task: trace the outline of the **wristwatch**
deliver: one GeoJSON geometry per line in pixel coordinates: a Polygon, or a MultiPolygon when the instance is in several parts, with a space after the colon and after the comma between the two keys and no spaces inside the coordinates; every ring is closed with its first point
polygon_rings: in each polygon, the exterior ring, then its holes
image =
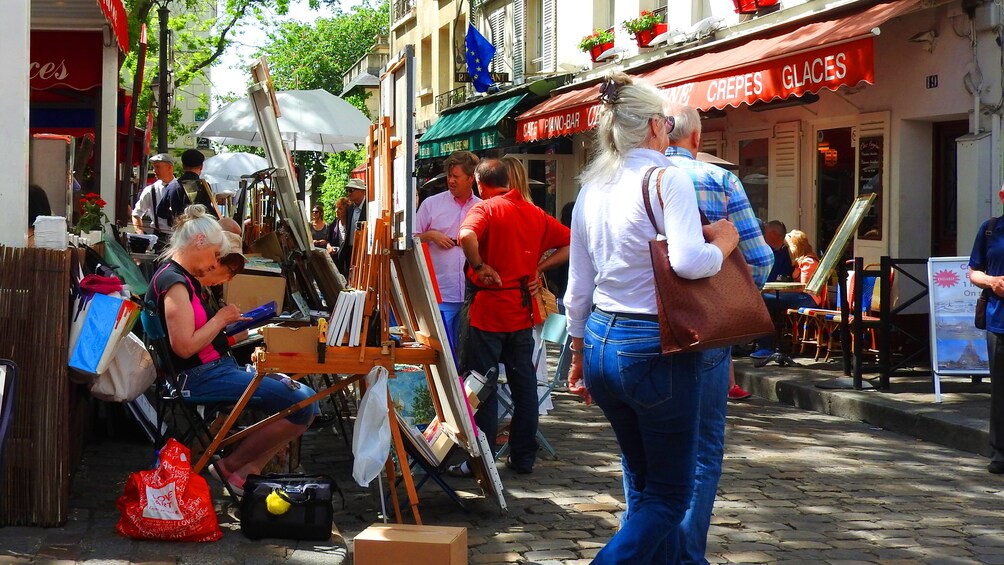
{"type": "Polygon", "coordinates": [[[484,266],[484,262],[481,262],[477,265],[472,267],[475,272],[480,271],[484,266]]]}

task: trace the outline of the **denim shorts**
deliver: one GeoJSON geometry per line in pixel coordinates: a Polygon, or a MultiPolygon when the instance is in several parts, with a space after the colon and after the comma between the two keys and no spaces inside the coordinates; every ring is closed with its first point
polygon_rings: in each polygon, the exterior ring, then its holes
{"type": "MultiPolygon", "coordinates": [[[[185,371],[182,375],[183,393],[186,397],[238,400],[255,374],[253,366],[246,368],[240,368],[230,355],[185,371]]],[[[261,381],[250,404],[267,412],[273,414],[314,395],[315,391],[305,384],[293,381],[298,387],[293,389],[287,384],[288,380],[279,380],[286,376],[279,374],[267,374],[261,381]]],[[[306,425],[320,412],[317,401],[285,418],[293,424],[306,425]]]]}

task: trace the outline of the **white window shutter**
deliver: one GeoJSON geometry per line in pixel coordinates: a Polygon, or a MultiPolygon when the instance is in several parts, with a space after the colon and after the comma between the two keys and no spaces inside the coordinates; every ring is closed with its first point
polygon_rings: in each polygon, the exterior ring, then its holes
{"type": "Polygon", "coordinates": [[[799,205],[800,196],[799,173],[799,151],[800,121],[775,123],[770,144],[769,167],[769,185],[768,200],[770,204],[770,217],[763,220],[779,219],[788,225],[799,225],[800,214],[799,205]]]}
{"type": "Polygon", "coordinates": [[[522,84],[525,70],[525,38],[526,34],[525,23],[525,0],[513,0],[513,28],[512,81],[517,84],[522,84]]]}
{"type": "Polygon", "coordinates": [[[490,40],[492,44],[496,49],[496,53],[491,62],[490,69],[491,72],[505,72],[505,65],[504,61],[505,51],[505,28],[506,24],[505,13],[505,7],[501,7],[491,12],[489,19],[489,24],[491,28],[491,36],[490,40]]]}
{"type": "Polygon", "coordinates": [[[700,146],[699,150],[724,159],[724,149],[725,141],[721,131],[714,131],[712,132],[702,132],[700,139],[700,146]]]}
{"type": "Polygon", "coordinates": [[[555,31],[556,21],[556,0],[541,0],[541,35],[540,58],[540,65],[538,70],[541,72],[554,72],[556,64],[556,35],[555,31]]]}

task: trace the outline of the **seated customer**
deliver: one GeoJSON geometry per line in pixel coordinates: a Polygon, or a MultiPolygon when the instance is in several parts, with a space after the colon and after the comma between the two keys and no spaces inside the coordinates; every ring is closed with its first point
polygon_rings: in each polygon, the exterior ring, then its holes
{"type": "MultiPolygon", "coordinates": [[[[200,205],[191,205],[177,218],[169,246],[161,257],[166,260],[152,278],[146,299],[155,303],[163,321],[172,352],[172,361],[191,396],[240,398],[254,374],[238,366],[233,358],[224,329],[229,324],[238,320],[241,313],[235,305],[228,305],[216,310],[204,302],[203,281],[214,282],[221,273],[221,257],[227,257],[231,250],[220,224],[200,205]]],[[[218,462],[223,478],[240,494],[247,474],[258,473],[275,453],[306,430],[319,410],[315,403],[248,436],[229,454],[218,462]]],[[[313,395],[313,389],[295,382],[289,385],[270,374],[262,380],[255,394],[257,405],[272,414],[313,395]]]]}
{"type": "MultiPolygon", "coordinates": [[[[765,242],[774,250],[774,259],[772,267],[765,282],[791,282],[794,268],[791,252],[785,241],[787,229],[784,223],[778,220],[773,220],[769,222],[761,222],[761,229],[765,242]]],[[[773,338],[767,337],[756,340],[758,348],[749,356],[756,359],[762,359],[771,355],[774,351],[773,338]]],[[[774,318],[778,314],[775,310],[778,297],[776,293],[764,294],[764,299],[774,318]]]]}
{"type": "MultiPolygon", "coordinates": [[[[799,230],[792,230],[784,238],[793,261],[792,281],[807,285],[819,265],[819,258],[815,253],[805,233],[799,230]]],[[[794,295],[791,301],[800,303],[806,306],[819,306],[822,302],[822,297],[805,293],[801,293],[805,296],[794,295]],[[810,298],[814,304],[808,304],[806,297],[810,298]]]]}
{"type": "Polygon", "coordinates": [[[772,220],[762,226],[762,230],[765,241],[774,251],[774,260],[772,268],[768,275],[767,282],[782,282],[791,281],[791,274],[794,266],[792,262],[792,257],[785,241],[787,229],[784,223],[778,220],[772,220]]]}

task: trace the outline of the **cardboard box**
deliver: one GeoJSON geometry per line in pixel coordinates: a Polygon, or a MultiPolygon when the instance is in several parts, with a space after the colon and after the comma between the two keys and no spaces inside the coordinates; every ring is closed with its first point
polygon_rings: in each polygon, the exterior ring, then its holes
{"type": "Polygon", "coordinates": [[[375,524],[366,529],[354,538],[354,565],[467,565],[467,529],[462,527],[398,524],[375,524]]]}
{"type": "Polygon", "coordinates": [[[231,281],[224,284],[224,301],[228,304],[234,304],[243,312],[247,312],[257,307],[268,303],[274,300],[277,304],[277,311],[282,313],[285,294],[286,284],[285,278],[281,276],[268,276],[244,274],[237,274],[231,281]]]}
{"type": "Polygon", "coordinates": [[[316,354],[318,341],[318,326],[289,327],[274,325],[264,326],[262,332],[266,349],[271,352],[316,354]]]}

